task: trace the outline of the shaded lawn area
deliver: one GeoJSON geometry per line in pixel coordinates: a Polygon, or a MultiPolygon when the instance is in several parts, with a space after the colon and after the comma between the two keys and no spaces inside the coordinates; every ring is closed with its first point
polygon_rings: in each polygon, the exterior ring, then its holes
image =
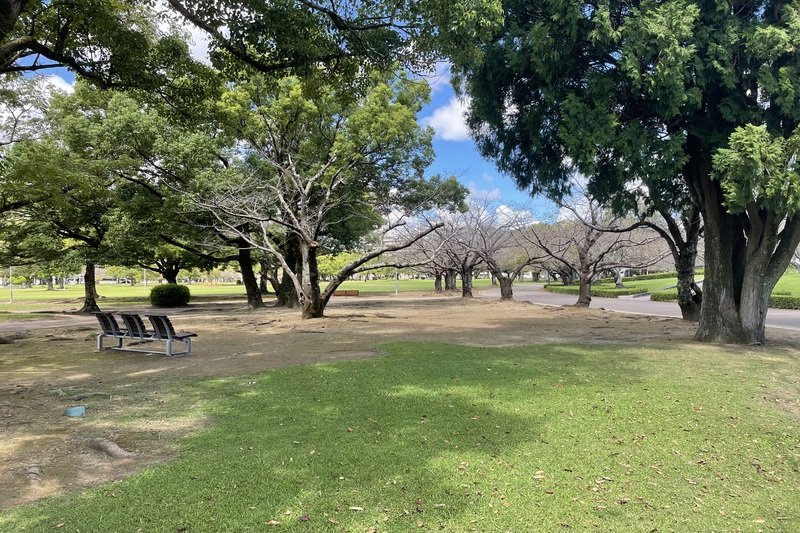
{"type": "Polygon", "coordinates": [[[794,531],[800,520],[797,382],[798,356],[795,352],[744,351],[710,346],[636,347],[556,345],[498,348],[403,343],[383,346],[386,357],[354,362],[284,368],[246,378],[167,383],[171,392],[208,398],[214,427],[184,441],[178,459],[117,483],[15,509],[0,516],[0,531],[175,531],[405,531],[418,530],[479,531],[532,530],[669,531],[794,531]]]}

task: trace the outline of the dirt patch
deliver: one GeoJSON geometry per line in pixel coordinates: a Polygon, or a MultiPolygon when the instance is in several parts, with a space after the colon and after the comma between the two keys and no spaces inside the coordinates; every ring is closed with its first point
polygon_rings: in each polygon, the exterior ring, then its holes
{"type": "MultiPolygon", "coordinates": [[[[123,477],[174,456],[180,439],[209,424],[203,413],[204,398],[173,394],[170,384],[176,380],[194,377],[217,377],[234,378],[281,366],[365,358],[379,355],[378,344],[391,341],[427,341],[479,346],[505,346],[544,343],[690,343],[695,327],[677,319],[619,314],[608,311],[538,306],[525,303],[452,298],[403,296],[399,297],[368,297],[338,301],[330,306],[325,319],[302,321],[297,310],[271,308],[252,312],[235,305],[210,306],[174,317],[177,328],[199,333],[191,356],[170,358],[140,353],[111,351],[95,352],[95,326],[74,326],[68,329],[29,330],[5,334],[14,344],[0,345],[0,480],[0,509],[70,490],[123,477]],[[104,438],[129,453],[115,457],[90,444],[104,438]],[[87,415],[81,419],[63,416],[63,410],[71,405],[85,405],[87,415]]],[[[771,331],[770,350],[798,350],[798,339],[789,332],[771,331]]]]}

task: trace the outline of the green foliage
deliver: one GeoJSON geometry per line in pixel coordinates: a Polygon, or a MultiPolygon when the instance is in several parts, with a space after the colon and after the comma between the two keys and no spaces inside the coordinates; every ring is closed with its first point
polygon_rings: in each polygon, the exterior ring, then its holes
{"type": "MultiPolygon", "coordinates": [[[[0,517],[0,529],[6,532],[46,532],[63,523],[63,530],[125,531],[140,523],[155,532],[186,528],[197,533],[225,531],[366,531],[372,528],[394,532],[439,529],[466,531],[568,530],[631,531],[722,531],[769,529],[789,531],[799,519],[793,414],[763,398],[796,398],[796,354],[790,350],[739,350],[734,358],[727,347],[668,346],[546,345],[498,348],[457,346],[419,342],[382,345],[383,357],[336,364],[292,366],[232,379],[163,380],[158,388],[167,420],[210,420],[214,423],[182,441],[178,456],[124,480],[10,510],[0,517]]],[[[140,394],[144,409],[123,414],[152,420],[152,394],[140,394]]]]}
{"type": "MultiPolygon", "coordinates": [[[[600,287],[592,286],[592,296],[595,297],[616,298],[620,296],[626,296],[647,293],[646,289],[640,288],[623,288],[621,289],[605,287],[600,287]]],[[[570,286],[558,285],[547,285],[544,287],[546,291],[562,294],[570,294],[579,295],[579,286],[575,285],[570,286]]]]}
{"type": "Polygon", "coordinates": [[[187,305],[191,298],[189,287],[182,285],[169,283],[157,285],[150,290],[150,302],[153,306],[162,307],[179,307],[187,305]]]}
{"type": "Polygon", "coordinates": [[[719,149],[714,156],[714,177],[720,181],[725,195],[726,207],[732,212],[742,212],[748,209],[766,209],[781,217],[797,213],[800,208],[800,164],[797,159],[800,155],[800,127],[788,139],[771,134],[765,126],[746,125],[736,129],[730,136],[729,147],[719,149]]]}
{"type": "Polygon", "coordinates": [[[671,291],[654,291],[650,292],[650,297],[651,301],[668,302],[677,302],[678,298],[676,289],[671,291]]]}
{"type": "Polygon", "coordinates": [[[780,295],[773,293],[769,299],[769,307],[777,309],[787,309],[796,310],[800,309],[800,296],[780,295]]]}

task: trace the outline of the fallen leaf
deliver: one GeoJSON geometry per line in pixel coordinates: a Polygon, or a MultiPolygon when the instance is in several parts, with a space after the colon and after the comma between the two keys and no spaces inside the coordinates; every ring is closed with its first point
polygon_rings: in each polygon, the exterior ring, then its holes
{"type": "Polygon", "coordinates": [[[548,489],[544,491],[546,492],[544,493],[549,494],[554,494],[554,491],[550,489],[548,489]]]}
{"type": "Polygon", "coordinates": [[[281,522],[274,520],[270,520],[266,522],[266,525],[271,526],[277,526],[281,524],[281,522]]]}
{"type": "Polygon", "coordinates": [[[53,526],[54,529],[59,529],[64,527],[65,525],[64,523],[60,523],[53,526]]]}
{"type": "Polygon", "coordinates": [[[363,507],[356,506],[352,506],[348,508],[350,509],[348,510],[359,512],[364,510],[363,507]]]}

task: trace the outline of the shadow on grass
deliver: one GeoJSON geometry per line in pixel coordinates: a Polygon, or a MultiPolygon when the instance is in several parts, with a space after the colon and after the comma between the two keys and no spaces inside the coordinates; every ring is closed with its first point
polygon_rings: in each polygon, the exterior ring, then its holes
{"type": "MultiPolygon", "coordinates": [[[[731,379],[707,401],[705,413],[693,403],[694,395],[714,383],[716,377],[699,375],[697,386],[686,381],[699,369],[714,373],[714,357],[689,369],[668,349],[621,350],[607,347],[546,346],[496,349],[406,343],[385,346],[388,357],[341,364],[285,368],[246,379],[201,381],[188,386],[192,395],[215,399],[209,412],[217,421],[216,427],[186,441],[178,459],[114,485],[13,511],[4,524],[11,531],[51,530],[54,526],[89,531],[260,531],[267,527],[303,531],[342,531],[436,529],[495,531],[506,530],[550,530],[561,525],[587,527],[602,522],[601,509],[635,529],[657,525],[658,498],[664,498],[674,510],[661,512],[673,522],[688,525],[698,516],[690,514],[699,482],[714,484],[713,471],[700,470],[717,446],[703,430],[728,418],[727,409],[744,409],[741,391],[731,379]],[[680,487],[667,486],[621,510],[633,497],[627,493],[646,494],[648,489],[614,484],[635,468],[641,468],[636,484],[658,483],[672,467],[680,487]],[[659,363],[661,357],[675,357],[675,362],[659,363]],[[710,454],[699,463],[696,454],[710,454]]],[[[709,516],[721,521],[715,508],[709,516]]]]}

